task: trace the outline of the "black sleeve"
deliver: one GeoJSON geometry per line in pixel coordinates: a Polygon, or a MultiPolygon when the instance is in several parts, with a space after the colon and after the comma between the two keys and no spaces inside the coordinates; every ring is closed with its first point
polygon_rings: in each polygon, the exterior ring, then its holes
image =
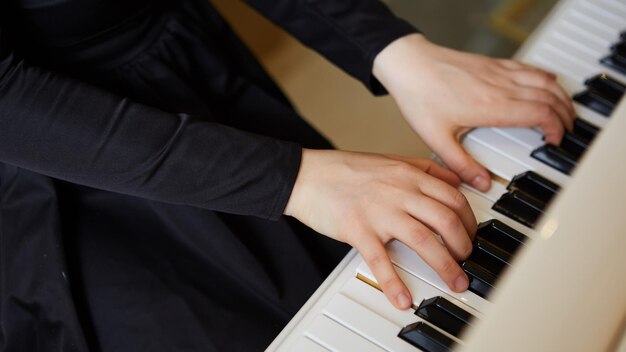
{"type": "Polygon", "coordinates": [[[13,54],[0,26],[0,161],[70,182],[165,202],[188,205],[226,212],[275,219],[281,215],[291,192],[298,171],[302,149],[297,145],[243,132],[222,125],[204,122],[189,116],[168,113],[138,104],[96,88],[29,65],[13,54]]]}
{"type": "Polygon", "coordinates": [[[364,83],[374,94],[381,94],[385,92],[382,86],[372,75],[372,68],[374,59],[378,53],[394,40],[405,35],[417,32],[415,28],[406,22],[394,16],[380,0],[245,0],[249,5],[292,34],[306,45],[316,50],[345,71],[364,83]]]}

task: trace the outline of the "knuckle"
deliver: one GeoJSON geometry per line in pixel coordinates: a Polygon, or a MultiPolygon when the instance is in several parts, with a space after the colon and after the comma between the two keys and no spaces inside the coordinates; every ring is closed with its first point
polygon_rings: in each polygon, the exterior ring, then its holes
{"type": "Polygon", "coordinates": [[[404,175],[413,175],[415,172],[416,168],[412,165],[406,162],[401,162],[397,167],[399,171],[400,172],[404,175]]]}
{"type": "Polygon", "coordinates": [[[551,77],[547,72],[541,71],[536,71],[536,78],[539,86],[544,88],[549,86],[552,81],[551,77]]]}
{"type": "Polygon", "coordinates": [[[419,248],[425,245],[429,241],[431,236],[434,236],[430,232],[419,226],[413,226],[409,231],[409,237],[411,242],[411,246],[415,248],[419,248]]]}
{"type": "Polygon", "coordinates": [[[521,67],[521,64],[516,61],[509,59],[501,59],[500,61],[501,65],[508,68],[508,67],[515,68],[521,67]]]}
{"type": "Polygon", "coordinates": [[[506,86],[506,83],[501,83],[497,86],[489,86],[485,88],[485,93],[483,100],[479,103],[496,103],[506,101],[508,97],[508,92],[504,89],[499,88],[502,86],[506,86]]]}
{"type": "Polygon", "coordinates": [[[463,193],[455,189],[454,188],[452,195],[452,206],[456,209],[463,209],[467,207],[469,207],[469,203],[467,199],[463,193]]]}
{"type": "Polygon", "coordinates": [[[534,108],[534,113],[539,119],[544,121],[549,119],[552,114],[552,110],[550,106],[548,104],[544,103],[537,103],[534,108]]]}
{"type": "Polygon", "coordinates": [[[391,169],[394,174],[401,177],[406,177],[414,174],[415,172],[415,167],[412,165],[404,161],[399,160],[395,160],[393,164],[392,165],[391,169]]]}
{"type": "Polygon", "coordinates": [[[454,212],[450,211],[446,211],[441,217],[440,222],[445,230],[446,228],[448,232],[449,231],[453,231],[457,229],[461,226],[462,226],[461,222],[459,218],[454,212]]]}
{"type": "Polygon", "coordinates": [[[546,102],[550,105],[556,105],[558,101],[558,98],[553,94],[546,94],[545,96],[546,102]]]}

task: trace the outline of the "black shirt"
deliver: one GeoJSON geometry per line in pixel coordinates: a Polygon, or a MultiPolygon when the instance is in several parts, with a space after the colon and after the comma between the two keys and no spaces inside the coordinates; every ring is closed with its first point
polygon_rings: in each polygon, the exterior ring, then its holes
{"type": "MultiPolygon", "coordinates": [[[[163,25],[158,19],[170,4],[145,0],[23,0],[10,2],[4,6],[0,31],[0,121],[3,127],[0,131],[0,161],[69,181],[104,189],[179,204],[186,204],[234,213],[274,218],[280,216],[288,198],[299,163],[299,149],[293,145],[243,133],[213,124],[192,122],[190,117],[171,113],[189,113],[183,109],[167,112],[138,104],[124,97],[64,76],[88,77],[99,68],[133,59],[156,28],[163,25]],[[238,161],[230,159],[228,155],[239,155],[238,161]]],[[[377,0],[321,1],[274,1],[250,0],[249,4],[363,82],[376,93],[384,92],[371,73],[373,60],[377,53],[394,39],[414,31],[412,27],[392,15],[377,0]]]]}
{"type": "MultiPolygon", "coordinates": [[[[346,247],[316,233],[291,218],[281,216],[298,171],[302,146],[310,148],[331,148],[330,144],[295,112],[290,103],[206,0],[47,0],[25,1],[7,0],[0,3],[0,346],[8,351],[251,351],[264,349],[346,252],[346,247]]],[[[415,30],[392,15],[378,0],[271,0],[250,0],[249,4],[368,86],[376,94],[383,91],[370,72],[375,55],[391,41],[415,30]]]]}

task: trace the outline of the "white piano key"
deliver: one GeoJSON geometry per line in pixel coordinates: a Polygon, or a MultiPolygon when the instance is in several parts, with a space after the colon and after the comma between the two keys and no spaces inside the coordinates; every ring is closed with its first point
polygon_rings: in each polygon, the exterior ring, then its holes
{"type": "Polygon", "coordinates": [[[574,59],[568,55],[568,53],[562,50],[559,44],[550,42],[547,37],[541,44],[541,56],[546,59],[546,61],[551,62],[554,67],[560,67],[560,70],[567,70],[567,75],[579,82],[583,82],[587,77],[591,77],[595,74],[605,70],[596,70],[574,59]]]}
{"type": "MultiPolygon", "coordinates": [[[[335,295],[324,309],[324,314],[334,320],[380,347],[387,351],[411,352],[415,351],[415,347],[411,345],[397,336],[401,330],[403,326],[399,326],[389,321],[362,305],[341,294],[335,295]]],[[[422,320],[414,316],[414,321],[422,320]]]]}
{"type": "Polygon", "coordinates": [[[500,153],[495,151],[472,138],[466,136],[463,140],[463,146],[468,153],[471,154],[474,159],[482,165],[486,167],[489,171],[502,178],[509,181],[516,175],[528,170],[522,165],[500,153]]]}
{"type": "Polygon", "coordinates": [[[617,14],[613,13],[605,8],[604,8],[597,3],[597,0],[581,0],[581,3],[580,3],[582,10],[586,12],[588,16],[596,17],[606,25],[615,31],[618,32],[624,29],[624,17],[621,17],[617,14]]]}
{"type": "MultiPolygon", "coordinates": [[[[438,295],[447,299],[451,302],[480,318],[484,318],[486,315],[491,303],[468,291],[460,295],[450,295],[451,291],[447,288],[446,291],[440,290],[429,282],[423,277],[430,275],[426,272],[420,271],[418,276],[398,266],[395,266],[396,271],[401,279],[412,294],[413,300],[416,307],[420,304],[423,298],[418,292],[423,292],[425,288],[429,288],[433,293],[429,298],[438,295]],[[464,296],[473,297],[468,299],[464,296]]],[[[358,273],[369,280],[376,282],[375,277],[365,262],[362,262],[357,269],[358,273]]],[[[412,322],[418,321],[415,318],[412,322]]],[[[433,272],[435,276],[437,274],[433,272]]]]}
{"type": "MultiPolygon", "coordinates": [[[[484,313],[490,303],[470,291],[459,293],[451,291],[434,270],[413,251],[403,244],[397,241],[393,241],[387,244],[388,253],[393,262],[398,268],[405,271],[397,270],[398,274],[412,292],[419,290],[416,286],[421,284],[415,280],[422,280],[448,295],[477,310],[484,313]]],[[[364,268],[360,265],[357,270],[361,273],[366,273],[361,271],[364,268]]],[[[367,268],[365,262],[363,267],[367,268]]],[[[373,275],[368,277],[373,279],[373,275]]],[[[418,304],[421,302],[414,302],[418,304]]]]}
{"type": "Polygon", "coordinates": [[[291,351],[296,352],[329,352],[329,350],[323,347],[305,336],[301,336],[294,344],[291,348],[291,351]]]}
{"type": "Polygon", "coordinates": [[[624,0],[598,0],[599,4],[605,8],[619,15],[623,18],[626,18],[626,1],[624,0]]]}
{"type": "MultiPolygon", "coordinates": [[[[558,60],[551,60],[549,54],[544,52],[534,56],[527,61],[529,64],[534,65],[555,73],[558,75],[558,81],[565,90],[572,96],[577,93],[581,92],[585,90],[584,81],[576,81],[569,73],[568,75],[569,69],[567,63],[559,65],[558,60]]],[[[574,107],[579,117],[599,127],[602,127],[608,123],[608,118],[592,110],[577,102],[574,102],[574,107]]],[[[607,72],[606,70],[601,72],[607,72]]]]}
{"type": "Polygon", "coordinates": [[[566,60],[577,66],[577,74],[582,77],[581,82],[584,82],[584,80],[599,73],[606,72],[613,76],[620,81],[626,81],[626,76],[622,73],[600,63],[600,60],[610,54],[610,48],[606,48],[606,51],[595,55],[585,51],[571,39],[564,36],[560,33],[554,32],[550,37],[545,39],[543,43],[545,48],[549,50],[553,50],[562,60],[566,60]]]}
{"type": "Polygon", "coordinates": [[[587,32],[576,30],[576,27],[570,26],[565,21],[558,26],[555,26],[553,34],[558,34],[558,38],[564,38],[565,41],[571,45],[576,47],[590,55],[596,59],[606,56],[609,51],[611,43],[610,41],[603,41],[601,42],[597,40],[592,35],[591,38],[587,32]]]}
{"type": "Polygon", "coordinates": [[[525,61],[532,65],[537,66],[558,75],[561,79],[565,79],[569,82],[577,82],[571,86],[566,86],[567,90],[571,93],[577,92],[583,89],[583,81],[577,71],[577,67],[573,67],[569,62],[562,63],[560,58],[555,58],[553,53],[546,50],[532,52],[525,61]]]}
{"type": "MultiPolygon", "coordinates": [[[[585,76],[580,75],[574,72],[580,71],[578,66],[566,60],[562,59],[549,50],[533,53],[526,62],[530,64],[544,69],[557,74],[559,83],[570,96],[586,90],[584,83],[587,79],[595,76],[601,73],[607,73],[614,78],[619,80],[623,79],[610,70],[604,68],[594,73],[590,73],[585,76]]],[[[600,127],[604,126],[607,122],[607,118],[577,102],[574,102],[574,107],[581,118],[600,127]]]]}
{"type": "Polygon", "coordinates": [[[583,105],[576,102],[574,105],[575,110],[578,116],[588,122],[602,129],[608,123],[610,118],[600,114],[590,109],[583,105]]]}
{"type": "MultiPolygon", "coordinates": [[[[401,310],[397,309],[390,303],[382,292],[374,288],[368,284],[355,277],[351,277],[341,288],[339,292],[362,305],[366,307],[373,312],[383,317],[398,326],[402,327],[411,324],[416,320],[412,310],[401,310]]],[[[428,289],[425,288],[411,293],[416,295],[415,300],[419,305],[420,297],[436,296],[445,294],[428,285],[428,289]]]]}
{"type": "MultiPolygon", "coordinates": [[[[577,73],[578,67],[566,61],[564,62],[559,57],[555,57],[554,53],[538,50],[528,52],[523,61],[531,65],[536,66],[557,74],[559,83],[571,97],[576,94],[585,90],[584,81],[600,73],[606,73],[610,70],[605,69],[583,78],[577,73]]],[[[579,117],[599,127],[603,127],[608,122],[608,118],[574,101],[574,106],[579,117]]],[[[611,76],[617,79],[617,76],[611,72],[611,76]]]]}
{"type": "Polygon", "coordinates": [[[506,137],[512,140],[526,148],[531,151],[545,144],[546,143],[542,140],[543,136],[540,132],[530,128],[492,128],[493,131],[506,137]]]}
{"type": "MultiPolygon", "coordinates": [[[[563,185],[567,182],[569,176],[531,157],[527,149],[510,139],[495,132],[488,128],[479,128],[470,132],[465,138],[475,141],[512,160],[520,165],[520,171],[515,174],[530,170],[534,171],[547,178],[552,180],[557,183],[563,185]]],[[[496,165],[490,165],[483,163],[488,169],[496,168],[496,165]]]]}
{"type": "Polygon", "coordinates": [[[600,36],[604,38],[611,39],[616,38],[618,31],[615,30],[602,21],[602,19],[593,16],[589,16],[589,14],[584,12],[584,9],[572,8],[568,15],[577,23],[582,27],[591,29],[600,36]]]}
{"type": "Polygon", "coordinates": [[[594,42],[597,48],[601,48],[605,51],[609,49],[615,39],[613,36],[606,37],[606,32],[600,31],[595,27],[591,26],[584,27],[579,24],[575,17],[574,18],[569,12],[568,15],[562,22],[558,23],[562,28],[570,29],[571,33],[575,33],[579,36],[584,37],[590,42],[594,42]]]}
{"type": "Polygon", "coordinates": [[[557,75],[557,81],[566,92],[570,96],[574,96],[573,95],[582,91],[586,88],[583,81],[577,81],[573,79],[568,76],[561,75],[557,75]]]}
{"type": "Polygon", "coordinates": [[[609,67],[605,66],[600,63],[600,59],[608,55],[609,50],[603,55],[596,57],[586,54],[577,48],[570,45],[556,32],[550,38],[546,38],[542,43],[542,55],[550,56],[550,59],[556,66],[565,65],[564,69],[568,69],[568,75],[581,82],[583,82],[588,78],[603,72],[607,73],[621,81],[626,80],[625,75],[609,67]]]}
{"type": "MultiPolygon", "coordinates": [[[[374,312],[399,326],[405,326],[415,322],[415,317],[414,310],[411,309],[403,311],[397,309],[390,303],[382,292],[374,288],[354,276],[341,288],[340,292],[351,299],[367,307],[374,312]]],[[[413,296],[413,304],[418,307],[422,300],[437,296],[441,296],[445,298],[449,301],[479,318],[483,318],[483,314],[479,311],[470,306],[465,304],[453,297],[418,278],[413,283],[411,293],[413,296]]]]}
{"type": "Polygon", "coordinates": [[[483,210],[479,209],[476,209],[472,208],[473,211],[477,221],[479,223],[485,222],[490,220],[493,219],[493,216],[492,216],[487,212],[483,210]]]}
{"type": "Polygon", "coordinates": [[[379,352],[385,352],[384,350],[328,317],[323,315],[318,315],[305,330],[304,335],[325,348],[334,352],[364,351],[379,352]]]}

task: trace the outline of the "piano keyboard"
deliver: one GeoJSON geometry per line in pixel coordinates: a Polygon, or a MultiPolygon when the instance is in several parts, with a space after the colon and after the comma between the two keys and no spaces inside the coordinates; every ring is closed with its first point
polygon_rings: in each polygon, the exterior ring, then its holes
{"type": "Polygon", "coordinates": [[[430,267],[409,248],[395,241],[388,244],[387,249],[398,273],[413,295],[413,308],[405,311],[395,309],[377,288],[375,277],[357,252],[352,250],[269,347],[269,351],[445,351],[464,347],[466,339],[463,331],[477,325],[487,317],[492,309],[491,296],[497,294],[501,274],[509,268],[518,250],[544,234],[535,231],[549,204],[560,206],[559,199],[572,181],[572,175],[584,160],[591,143],[603,137],[602,129],[613,119],[626,120],[626,103],[616,110],[626,88],[626,0],[566,0],[560,2],[517,55],[517,59],[555,72],[561,84],[574,99],[578,117],[574,131],[568,134],[559,146],[545,145],[538,130],[517,128],[481,128],[471,131],[463,140],[464,147],[497,177],[490,192],[481,193],[466,185],[461,187],[480,224],[472,255],[461,264],[470,279],[470,289],[462,293],[452,292],[430,267]]]}

